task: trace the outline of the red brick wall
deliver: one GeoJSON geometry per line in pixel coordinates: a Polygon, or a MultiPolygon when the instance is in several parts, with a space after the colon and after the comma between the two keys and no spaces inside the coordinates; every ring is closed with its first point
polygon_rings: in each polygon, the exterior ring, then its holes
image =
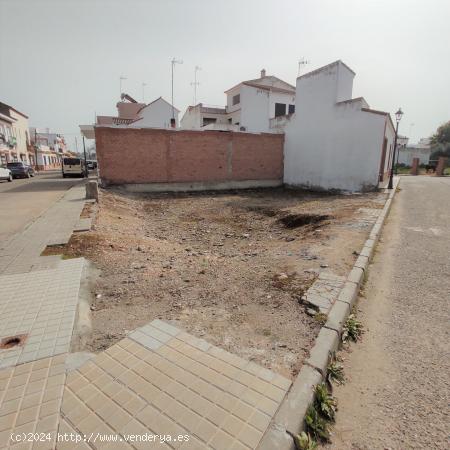
{"type": "Polygon", "coordinates": [[[283,180],[283,155],[284,135],[263,133],[259,134],[207,131],[179,131],[156,129],[144,129],[95,127],[97,157],[99,164],[101,180],[107,184],[144,183],[201,182],[215,182],[257,180],[283,180]]]}

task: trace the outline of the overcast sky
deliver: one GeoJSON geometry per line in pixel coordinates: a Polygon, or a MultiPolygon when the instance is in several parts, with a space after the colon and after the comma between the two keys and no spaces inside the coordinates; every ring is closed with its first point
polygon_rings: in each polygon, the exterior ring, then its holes
{"type": "Polygon", "coordinates": [[[174,56],[185,62],[175,68],[175,106],[183,112],[193,99],[194,66],[200,65],[198,100],[208,104],[225,105],[224,91],[241,81],[258,77],[262,68],[294,85],[301,57],[309,61],[304,73],[342,58],[356,73],[353,97],[364,96],[372,108],[394,113],[400,105],[405,113],[399,133],[409,135],[413,142],[430,135],[442,123],[450,119],[450,0],[442,0],[188,0],[0,0],[0,100],[30,115],[30,126],[46,127],[74,138],[78,124],[92,123],[95,115],[113,115],[119,96],[119,77],[124,75],[123,90],[138,100],[142,100],[142,83],[146,82],[145,101],[149,102],[160,96],[171,100],[170,60],[174,56]]]}

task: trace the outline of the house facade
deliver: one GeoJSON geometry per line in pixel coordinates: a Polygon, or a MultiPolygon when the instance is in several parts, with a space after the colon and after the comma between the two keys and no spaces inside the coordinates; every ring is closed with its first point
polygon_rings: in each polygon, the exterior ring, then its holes
{"type": "Polygon", "coordinates": [[[407,166],[412,166],[414,158],[419,158],[419,164],[429,164],[430,162],[431,151],[430,138],[421,138],[417,144],[408,144],[402,147],[399,147],[399,152],[398,163],[403,164],[407,166]]]}
{"type": "Polygon", "coordinates": [[[352,99],[353,80],[355,73],[340,60],[297,78],[295,113],[285,126],[285,147],[284,180],[287,185],[316,189],[354,191],[361,191],[375,189],[381,181],[386,179],[391,168],[391,164],[395,131],[392,121],[388,113],[371,109],[363,97],[352,99]]]}
{"type": "Polygon", "coordinates": [[[148,104],[138,102],[133,98],[127,94],[121,94],[121,101],[116,104],[118,116],[96,116],[96,125],[126,126],[137,127],[168,128],[172,126],[171,119],[175,117],[175,127],[178,127],[179,123],[178,120],[179,110],[161,97],[148,104]]]}
{"type": "Polygon", "coordinates": [[[228,101],[224,108],[207,106],[201,103],[197,105],[188,107],[181,121],[181,127],[185,129],[226,129],[250,132],[277,132],[271,129],[271,120],[277,117],[286,116],[295,113],[295,87],[274,76],[268,76],[263,68],[259,78],[241,82],[225,92],[228,101]]]}
{"type": "Polygon", "coordinates": [[[178,128],[179,124],[178,118],[179,114],[179,110],[161,97],[148,104],[140,108],[136,114],[139,117],[129,124],[130,127],[140,127],[163,128],[173,128],[172,123],[172,118],[176,119],[175,120],[174,128],[178,128]]]}
{"type": "Polygon", "coordinates": [[[14,108],[4,103],[0,102],[0,157],[4,164],[8,162],[22,161],[26,163],[34,163],[30,160],[29,149],[28,149],[30,142],[28,128],[28,116],[14,108]]]}
{"type": "Polygon", "coordinates": [[[37,169],[41,171],[52,170],[56,170],[61,168],[61,161],[64,156],[70,155],[64,136],[60,134],[50,132],[49,128],[39,129],[32,127],[29,130],[31,146],[30,146],[33,150],[33,157],[37,159],[37,169]]]}

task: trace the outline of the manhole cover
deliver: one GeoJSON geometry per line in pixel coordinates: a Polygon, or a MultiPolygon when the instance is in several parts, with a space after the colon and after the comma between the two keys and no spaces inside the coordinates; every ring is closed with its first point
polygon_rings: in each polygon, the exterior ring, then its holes
{"type": "Polygon", "coordinates": [[[28,336],[25,334],[20,334],[22,335],[18,335],[6,337],[1,339],[0,344],[0,350],[10,349],[16,347],[20,347],[24,345],[28,336]]]}

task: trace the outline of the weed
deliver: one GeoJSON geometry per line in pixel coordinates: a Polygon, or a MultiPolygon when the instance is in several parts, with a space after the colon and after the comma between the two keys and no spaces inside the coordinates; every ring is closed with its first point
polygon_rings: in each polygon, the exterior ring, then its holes
{"type": "Polygon", "coordinates": [[[327,314],[320,312],[318,312],[318,313],[314,315],[314,320],[321,325],[323,325],[327,322],[327,318],[328,318],[327,314]]]}
{"type": "Polygon", "coordinates": [[[335,417],[336,407],[336,401],[333,397],[329,392],[326,383],[322,382],[315,387],[315,407],[318,412],[327,420],[334,421],[335,417]]]}
{"type": "Polygon", "coordinates": [[[350,314],[347,319],[343,327],[342,340],[344,343],[350,340],[356,342],[360,337],[362,335],[363,329],[361,322],[356,318],[355,314],[350,314]]]}
{"type": "Polygon", "coordinates": [[[337,362],[333,358],[328,366],[326,379],[330,386],[334,383],[338,385],[344,384],[345,380],[344,371],[342,365],[341,365],[337,362]]]}
{"type": "Polygon", "coordinates": [[[301,432],[301,433],[295,436],[294,437],[294,442],[297,450],[315,450],[317,447],[317,443],[314,439],[309,433],[305,432],[301,432]]]}
{"type": "Polygon", "coordinates": [[[328,426],[328,422],[323,418],[322,418],[313,405],[310,405],[307,411],[305,418],[305,423],[307,428],[307,432],[311,433],[311,434],[315,439],[327,442],[330,442],[330,432],[328,426]]]}

